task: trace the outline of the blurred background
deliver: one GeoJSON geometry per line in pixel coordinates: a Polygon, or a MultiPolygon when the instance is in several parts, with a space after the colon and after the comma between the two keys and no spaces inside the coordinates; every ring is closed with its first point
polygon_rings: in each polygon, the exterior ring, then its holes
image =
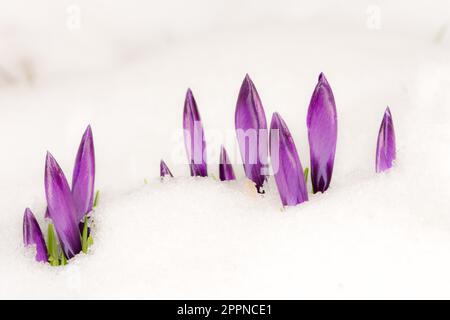
{"type": "MultiPolygon", "coordinates": [[[[98,184],[112,191],[123,191],[139,184],[144,178],[157,176],[159,159],[163,157],[177,175],[188,175],[187,166],[172,162],[178,140],[184,96],[187,88],[191,87],[198,102],[211,152],[209,159],[216,163],[218,145],[225,143],[232,158],[236,156],[235,146],[218,133],[232,132],[236,97],[244,75],[248,72],[258,88],[269,120],[273,111],[279,111],[287,121],[299,147],[302,161],[308,163],[305,117],[308,103],[319,73],[325,73],[334,91],[340,116],[340,123],[337,163],[342,165],[335,175],[344,177],[357,172],[372,173],[374,145],[380,120],[386,105],[390,105],[395,117],[413,114],[426,107],[440,108],[431,120],[442,123],[449,115],[447,90],[449,85],[449,0],[425,1],[267,1],[245,0],[213,1],[209,0],[171,1],[42,0],[33,2],[17,0],[0,4],[0,145],[6,154],[0,167],[1,189],[30,200],[30,192],[42,198],[42,177],[45,152],[50,150],[70,175],[78,142],[87,124],[92,124],[97,148],[98,184]],[[341,145],[352,146],[351,152],[344,152],[341,145]]],[[[398,124],[399,136],[408,125],[406,120],[398,124]]]]}
{"type": "MultiPolygon", "coordinates": [[[[242,0],[220,1],[195,0],[191,1],[146,1],[142,0],[114,1],[99,0],[57,1],[44,0],[37,3],[21,0],[1,4],[0,20],[1,44],[1,73],[2,87],[23,81],[34,82],[72,80],[96,72],[103,72],[144,60],[155,59],[159,56],[194,46],[210,44],[220,48],[222,38],[234,36],[236,41],[257,42],[264,47],[260,40],[267,34],[278,32],[287,36],[292,45],[302,41],[304,30],[312,29],[323,31],[320,38],[314,39],[319,42],[329,38],[330,33],[339,39],[352,38],[351,33],[363,33],[376,45],[377,39],[390,36],[402,38],[406,42],[412,38],[433,41],[438,44],[446,41],[450,6],[446,0],[431,1],[418,1],[308,1],[289,0],[271,1],[242,0]],[[255,35],[260,39],[253,39],[255,35]]],[[[243,50],[239,53],[221,48],[230,55],[239,55],[243,63],[259,50],[243,50]]],[[[205,63],[224,61],[225,57],[210,57],[205,63]]]]}

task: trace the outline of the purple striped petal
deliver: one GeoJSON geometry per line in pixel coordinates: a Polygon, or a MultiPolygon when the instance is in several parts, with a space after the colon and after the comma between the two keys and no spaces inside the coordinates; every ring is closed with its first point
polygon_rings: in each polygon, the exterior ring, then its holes
{"type": "Polygon", "coordinates": [[[278,113],[274,113],[271,121],[270,140],[270,152],[275,179],[283,205],[286,206],[294,206],[308,200],[307,188],[305,183],[304,172],[300,161],[294,141],[286,124],[278,113]]]}
{"type": "Polygon", "coordinates": [[[49,215],[54,224],[55,228],[63,250],[67,258],[71,258],[81,251],[81,244],[80,233],[78,227],[77,212],[70,189],[65,176],[59,165],[50,153],[47,154],[45,173],[45,188],[49,215]]]}
{"type": "Polygon", "coordinates": [[[204,136],[204,132],[199,112],[198,111],[197,105],[191,90],[189,88],[186,95],[183,116],[183,122],[185,145],[191,173],[191,176],[199,176],[203,177],[207,176],[206,151],[206,145],[204,136]]]}
{"type": "Polygon", "coordinates": [[[254,85],[248,74],[247,74],[241,86],[237,102],[235,114],[235,126],[242,159],[246,176],[254,182],[260,193],[267,176],[268,142],[267,124],[263,106],[255,86],[254,85]]]}
{"type": "Polygon", "coordinates": [[[396,158],[396,144],[395,135],[392,116],[388,106],[385,111],[381,125],[379,131],[377,144],[376,155],[376,172],[381,172],[387,170],[393,166],[393,162],[396,158]]]}
{"type": "Polygon", "coordinates": [[[170,170],[166,164],[163,160],[161,160],[160,165],[160,177],[162,178],[166,176],[174,177],[170,170]]]}
{"type": "Polygon", "coordinates": [[[334,97],[330,86],[323,73],[321,73],[318,82],[312,95],[308,111],[307,118],[308,135],[310,150],[311,180],[312,180],[313,192],[325,192],[329,187],[332,176],[335,154],[337,138],[337,115],[334,97]]]}
{"type": "Polygon", "coordinates": [[[46,246],[42,232],[36,219],[34,215],[31,210],[27,208],[24,213],[23,222],[23,240],[25,246],[36,245],[36,258],[35,256],[36,261],[40,261],[47,262],[48,260],[48,255],[46,246]]]}
{"type": "Polygon", "coordinates": [[[219,168],[219,176],[221,181],[236,180],[233,168],[229,160],[229,158],[225,149],[223,145],[221,147],[220,159],[219,168]]]}
{"type": "Polygon", "coordinates": [[[77,222],[82,220],[86,214],[92,211],[94,198],[95,168],[95,156],[92,131],[90,126],[88,126],[82,138],[78,151],[73,172],[72,185],[72,195],[77,211],[77,217],[76,215],[77,222]]]}

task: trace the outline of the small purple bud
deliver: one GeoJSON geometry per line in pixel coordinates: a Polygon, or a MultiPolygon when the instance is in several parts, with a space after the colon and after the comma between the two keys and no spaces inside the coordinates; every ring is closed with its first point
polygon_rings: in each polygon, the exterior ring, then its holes
{"type": "Polygon", "coordinates": [[[220,159],[219,168],[219,176],[221,181],[236,180],[233,168],[230,162],[226,151],[223,145],[221,147],[220,159]]]}
{"type": "Polygon", "coordinates": [[[337,115],[334,97],[330,86],[323,73],[321,73],[318,82],[312,95],[308,111],[307,118],[308,135],[310,151],[311,179],[314,193],[321,192],[325,192],[329,187],[332,176],[335,154],[337,138],[337,115]]]}
{"type": "Polygon", "coordinates": [[[377,143],[376,156],[376,172],[378,173],[387,170],[393,166],[393,162],[396,158],[396,142],[393,121],[391,113],[388,106],[385,111],[381,125],[379,131],[377,143]]]}
{"type": "Polygon", "coordinates": [[[67,258],[71,258],[81,251],[81,241],[77,217],[77,212],[70,189],[65,176],[59,165],[51,154],[47,153],[45,173],[45,188],[49,215],[54,224],[55,228],[63,250],[67,258]]]}
{"type": "Polygon", "coordinates": [[[190,167],[191,176],[199,176],[203,177],[207,176],[206,151],[206,146],[203,127],[197,105],[191,90],[187,90],[183,114],[183,122],[185,146],[190,167]]]}
{"type": "Polygon", "coordinates": [[[236,106],[235,117],[235,126],[238,142],[246,176],[255,183],[259,193],[267,177],[268,149],[268,142],[267,123],[263,106],[255,86],[247,73],[241,86],[236,106]]]}
{"type": "Polygon", "coordinates": [[[48,260],[48,255],[46,246],[42,232],[36,219],[34,215],[31,210],[27,208],[24,213],[23,222],[23,240],[25,246],[36,245],[36,258],[35,256],[36,261],[40,261],[47,262],[48,260]]]}
{"type": "Polygon", "coordinates": [[[304,172],[300,161],[294,141],[286,124],[278,113],[274,113],[271,120],[270,141],[270,152],[275,179],[283,205],[286,206],[294,206],[308,200],[307,188],[305,183],[304,172]]]}
{"type": "Polygon", "coordinates": [[[160,162],[160,177],[163,178],[166,176],[168,176],[173,177],[173,176],[170,170],[166,164],[162,159],[160,162]]]}
{"type": "Polygon", "coordinates": [[[73,173],[72,184],[72,195],[77,211],[77,217],[76,215],[77,222],[82,220],[86,214],[92,211],[94,198],[95,168],[95,156],[92,132],[91,127],[88,126],[82,138],[77,154],[73,173]]]}

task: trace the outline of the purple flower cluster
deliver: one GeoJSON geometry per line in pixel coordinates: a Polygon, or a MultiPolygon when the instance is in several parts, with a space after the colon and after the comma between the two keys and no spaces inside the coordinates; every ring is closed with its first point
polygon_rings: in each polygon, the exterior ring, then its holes
{"type": "MultiPolygon", "coordinates": [[[[92,211],[94,206],[95,158],[92,131],[89,125],[82,138],[76,157],[71,188],[62,170],[53,156],[48,152],[45,167],[45,189],[47,204],[46,218],[51,220],[47,233],[47,243],[33,213],[28,207],[25,211],[23,221],[23,239],[25,246],[36,246],[36,261],[49,262],[53,265],[63,264],[82,251],[86,253],[88,245],[92,243],[89,233],[87,214],[92,211]]],[[[295,143],[286,123],[279,113],[275,112],[268,127],[263,105],[257,90],[250,77],[246,75],[239,92],[235,112],[235,130],[246,177],[253,182],[258,193],[264,193],[264,186],[270,174],[269,169],[270,164],[283,206],[293,206],[309,200],[307,184],[308,168],[304,171],[295,143]]],[[[336,106],[332,90],[325,76],[321,73],[311,98],[307,114],[308,143],[309,141],[312,193],[324,192],[329,188],[333,171],[338,131],[336,106]]],[[[192,91],[188,89],[185,100],[183,115],[184,140],[191,176],[208,177],[205,136],[201,118],[192,91]]],[[[376,155],[376,172],[382,172],[391,168],[396,157],[395,136],[391,112],[387,107],[382,121],[378,136],[376,155]]],[[[236,176],[225,148],[222,144],[220,153],[219,176],[221,181],[235,180],[236,176]]],[[[160,165],[160,174],[161,178],[174,176],[167,165],[162,159],[160,165]]]]}
{"type": "MultiPolygon", "coordinates": [[[[235,118],[235,130],[246,177],[252,181],[259,193],[264,193],[264,186],[269,176],[269,159],[283,206],[293,206],[308,200],[308,195],[306,183],[308,172],[303,170],[295,143],[286,123],[279,113],[274,113],[268,130],[264,108],[256,87],[250,77],[246,75],[240,89],[236,105],[235,118]]],[[[338,126],[336,104],[332,90],[324,74],[321,72],[310,101],[306,120],[310,153],[310,174],[313,193],[324,192],[329,188],[332,177],[336,150],[338,126]]],[[[203,177],[207,176],[206,146],[203,127],[197,105],[190,88],[186,95],[183,116],[183,123],[185,144],[191,175],[203,177]]],[[[380,172],[391,168],[395,159],[395,137],[391,113],[387,108],[379,133],[376,156],[376,171],[380,172]]],[[[219,169],[220,181],[237,179],[224,146],[221,146],[219,169]]],[[[161,178],[168,175],[173,176],[165,163],[161,160],[161,178]]]]}
{"type": "Polygon", "coordinates": [[[63,171],[53,156],[48,151],[46,159],[44,180],[47,203],[47,211],[46,215],[51,221],[51,228],[49,225],[49,235],[48,244],[45,243],[43,234],[32,211],[28,207],[25,211],[23,222],[23,239],[25,246],[36,245],[36,260],[48,262],[51,258],[65,260],[73,257],[82,251],[83,245],[83,238],[80,229],[86,229],[87,220],[86,215],[93,210],[94,202],[95,158],[92,131],[89,125],[82,138],[78,151],[73,172],[72,189],[69,185],[63,171]],[[59,243],[59,247],[52,239],[53,224],[59,243]],[[51,251],[60,249],[62,251],[52,255],[51,251]]]}

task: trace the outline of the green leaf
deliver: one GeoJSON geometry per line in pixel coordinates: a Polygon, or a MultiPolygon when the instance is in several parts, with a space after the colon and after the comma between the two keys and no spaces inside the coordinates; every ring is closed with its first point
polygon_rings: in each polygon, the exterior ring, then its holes
{"type": "Polygon", "coordinates": [[[57,241],[53,225],[49,223],[47,233],[47,248],[49,256],[49,263],[53,266],[58,266],[59,264],[58,244],[57,241]]]}
{"type": "Polygon", "coordinates": [[[88,243],[88,219],[87,214],[84,219],[83,229],[82,234],[82,249],[83,253],[87,254],[89,244],[88,243]]]}
{"type": "Polygon", "coordinates": [[[61,265],[67,265],[67,257],[66,259],[65,255],[63,251],[61,251],[61,265]]]}
{"type": "Polygon", "coordinates": [[[93,205],[94,208],[97,207],[99,198],[100,191],[98,189],[95,194],[93,205]]]}
{"type": "Polygon", "coordinates": [[[307,166],[304,170],[304,173],[305,183],[309,182],[308,181],[309,168],[307,166]]]}
{"type": "Polygon", "coordinates": [[[87,240],[88,246],[89,247],[93,245],[93,239],[91,235],[90,234],[87,240]]]}

